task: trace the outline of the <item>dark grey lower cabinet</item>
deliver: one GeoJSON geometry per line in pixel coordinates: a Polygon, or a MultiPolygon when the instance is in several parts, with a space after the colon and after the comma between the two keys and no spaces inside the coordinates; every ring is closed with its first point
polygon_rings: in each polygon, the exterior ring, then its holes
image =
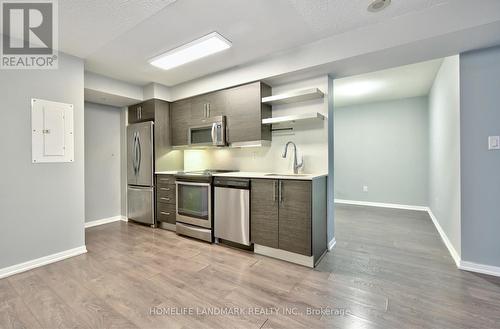
{"type": "Polygon", "coordinates": [[[156,177],[156,220],[158,225],[162,227],[161,223],[165,223],[171,225],[168,229],[174,229],[176,222],[176,191],[175,178],[173,175],[157,174],[156,177]]]}
{"type": "Polygon", "coordinates": [[[312,183],[308,181],[280,180],[280,184],[281,196],[279,212],[279,248],[288,251],[308,256],[311,256],[312,249],[311,240],[312,242],[311,231],[312,225],[311,218],[312,214],[311,207],[311,197],[312,199],[311,189],[312,183]]]}
{"type": "Polygon", "coordinates": [[[278,229],[279,225],[278,218],[278,180],[255,179],[251,181],[251,240],[253,243],[274,248],[278,248],[278,229]]]}
{"type": "Polygon", "coordinates": [[[326,188],[326,177],[320,177],[310,181],[292,180],[252,179],[251,184],[251,241],[256,244],[283,250],[307,256],[314,256],[315,264],[327,249],[326,207],[327,209],[326,188]]]}

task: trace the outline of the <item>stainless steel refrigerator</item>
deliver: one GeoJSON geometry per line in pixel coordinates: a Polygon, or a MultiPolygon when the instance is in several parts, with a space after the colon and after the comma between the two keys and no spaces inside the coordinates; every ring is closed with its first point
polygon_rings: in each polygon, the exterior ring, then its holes
{"type": "Polygon", "coordinates": [[[142,123],[132,124],[127,127],[127,170],[128,188],[127,192],[128,204],[128,219],[131,220],[151,225],[155,225],[154,207],[154,175],[153,122],[146,122],[142,123]]]}

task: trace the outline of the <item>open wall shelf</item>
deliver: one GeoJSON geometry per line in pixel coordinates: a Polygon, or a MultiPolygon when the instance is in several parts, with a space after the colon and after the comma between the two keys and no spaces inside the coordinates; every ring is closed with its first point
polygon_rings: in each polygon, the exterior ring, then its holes
{"type": "Polygon", "coordinates": [[[324,94],[320,89],[316,88],[311,88],[307,89],[304,89],[292,91],[285,93],[266,97],[262,98],[262,103],[267,104],[274,105],[287,104],[299,102],[316,99],[323,98],[324,94]]]}
{"type": "Polygon", "coordinates": [[[298,121],[308,121],[319,120],[323,120],[327,117],[323,114],[318,112],[312,112],[314,113],[309,113],[301,114],[276,117],[264,119],[262,120],[262,124],[275,124],[294,123],[298,121]]]}

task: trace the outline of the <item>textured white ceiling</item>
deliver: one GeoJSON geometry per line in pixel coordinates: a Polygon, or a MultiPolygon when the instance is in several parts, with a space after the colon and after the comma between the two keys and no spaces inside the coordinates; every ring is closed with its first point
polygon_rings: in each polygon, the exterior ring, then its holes
{"type": "Polygon", "coordinates": [[[398,99],[428,95],[435,79],[437,73],[442,63],[442,59],[429,61],[365,74],[334,80],[334,103],[336,107],[340,107],[359,104],[398,99]]]}
{"type": "Polygon", "coordinates": [[[80,57],[85,58],[114,39],[132,29],[139,23],[178,0],[63,0],[58,2],[59,6],[59,23],[60,47],[63,51],[80,57]]]}
{"type": "Polygon", "coordinates": [[[310,29],[316,33],[329,35],[341,33],[392,18],[411,13],[449,2],[449,0],[393,0],[390,6],[381,12],[375,13],[367,11],[367,6],[374,0],[292,0],[288,0],[297,11],[310,29]]]}
{"type": "Polygon", "coordinates": [[[366,11],[369,0],[209,0],[155,0],[65,0],[60,2],[60,47],[62,51],[85,58],[87,70],[137,84],[156,82],[170,86],[241,65],[330,36],[403,15],[408,15],[417,11],[428,10],[434,6],[449,2],[449,0],[394,0],[388,10],[375,14],[366,11]],[[233,47],[226,51],[169,71],[163,71],[147,64],[149,58],[193,40],[213,31],[217,31],[233,42],[233,47]]]}

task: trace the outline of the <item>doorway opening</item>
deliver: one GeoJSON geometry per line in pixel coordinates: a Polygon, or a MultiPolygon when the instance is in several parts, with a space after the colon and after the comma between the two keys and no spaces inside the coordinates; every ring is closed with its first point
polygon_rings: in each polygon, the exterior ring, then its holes
{"type": "Polygon", "coordinates": [[[445,58],[334,80],[334,161],[335,237],[337,242],[334,264],[342,263],[343,270],[359,270],[360,265],[369,267],[374,264],[396,268],[404,264],[434,264],[439,267],[444,263],[454,265],[453,260],[441,239],[440,234],[444,231],[455,250],[460,250],[460,182],[459,59],[457,55],[445,58]]]}

